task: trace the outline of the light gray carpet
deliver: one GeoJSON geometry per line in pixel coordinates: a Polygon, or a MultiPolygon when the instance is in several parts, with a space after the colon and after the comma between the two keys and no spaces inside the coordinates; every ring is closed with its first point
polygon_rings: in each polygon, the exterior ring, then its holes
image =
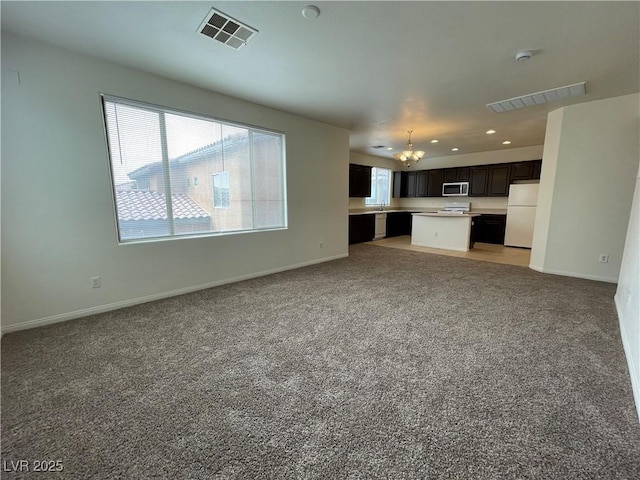
{"type": "MultiPolygon", "coordinates": [[[[63,460],[65,478],[378,479],[640,479],[640,433],[613,303],[615,285],[541,274],[525,268],[356,244],[349,258],[37,329],[9,334],[2,339],[2,460],[63,460]]],[[[4,471],[3,479],[21,477],[4,471]]]]}

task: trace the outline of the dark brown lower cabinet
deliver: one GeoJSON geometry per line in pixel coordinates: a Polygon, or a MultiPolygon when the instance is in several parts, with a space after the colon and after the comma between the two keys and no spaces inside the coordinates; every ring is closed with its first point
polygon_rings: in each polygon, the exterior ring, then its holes
{"type": "Polygon", "coordinates": [[[484,214],[477,217],[473,217],[472,234],[472,241],[477,242],[495,244],[504,244],[506,221],[506,215],[484,214]]]}
{"type": "Polygon", "coordinates": [[[373,240],[375,233],[375,214],[361,214],[359,215],[349,215],[349,244],[361,243],[373,240]]]}
{"type": "Polygon", "coordinates": [[[408,212],[393,212],[387,213],[386,234],[386,238],[406,235],[411,235],[412,219],[412,213],[408,212]]]}

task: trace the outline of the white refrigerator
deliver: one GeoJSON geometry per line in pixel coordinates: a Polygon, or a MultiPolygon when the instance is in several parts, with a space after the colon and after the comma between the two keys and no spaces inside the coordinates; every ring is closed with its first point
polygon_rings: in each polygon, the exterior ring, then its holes
{"type": "Polygon", "coordinates": [[[534,226],[538,195],[539,188],[539,184],[511,184],[509,192],[507,210],[505,239],[504,246],[510,246],[531,248],[532,244],[534,226]]]}

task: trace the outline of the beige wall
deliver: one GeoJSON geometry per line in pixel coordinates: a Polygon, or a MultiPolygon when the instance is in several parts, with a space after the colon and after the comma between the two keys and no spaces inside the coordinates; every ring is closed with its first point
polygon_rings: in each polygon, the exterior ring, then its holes
{"type": "Polygon", "coordinates": [[[532,252],[531,267],[542,272],[613,282],[618,280],[638,164],[639,110],[639,94],[625,96],[579,104],[563,108],[561,112],[552,112],[549,117],[547,137],[543,160],[539,199],[540,207],[537,214],[532,252]],[[609,263],[598,262],[600,253],[609,255],[609,263]]]}
{"type": "Polygon", "coordinates": [[[349,131],[64,50],[4,32],[2,36],[2,330],[7,331],[64,320],[197,289],[347,255],[349,131]],[[118,245],[103,122],[99,97],[100,92],[283,132],[286,136],[286,169],[288,208],[288,229],[275,231],[118,245]],[[91,289],[90,277],[101,276],[102,288],[91,289]],[[19,83],[12,70],[21,72],[19,83]]]}
{"type": "Polygon", "coordinates": [[[640,418],[640,167],[635,180],[635,189],[625,244],[618,286],[615,298],[620,324],[621,334],[629,368],[636,405],[640,418]]]}
{"type": "Polygon", "coordinates": [[[532,244],[530,267],[541,271],[546,253],[547,241],[549,233],[549,225],[553,203],[553,195],[561,134],[562,121],[564,109],[559,109],[548,114],[541,173],[540,186],[532,244]]]}

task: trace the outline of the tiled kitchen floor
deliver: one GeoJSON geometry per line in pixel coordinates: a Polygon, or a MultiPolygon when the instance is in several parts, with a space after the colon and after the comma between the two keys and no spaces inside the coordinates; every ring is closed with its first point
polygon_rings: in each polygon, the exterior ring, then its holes
{"type": "Polygon", "coordinates": [[[367,242],[367,244],[372,245],[443,255],[452,256],[512,265],[525,266],[529,267],[531,250],[523,248],[516,248],[484,243],[475,243],[474,248],[467,252],[460,252],[456,251],[415,246],[411,245],[411,236],[400,236],[367,242]]]}

